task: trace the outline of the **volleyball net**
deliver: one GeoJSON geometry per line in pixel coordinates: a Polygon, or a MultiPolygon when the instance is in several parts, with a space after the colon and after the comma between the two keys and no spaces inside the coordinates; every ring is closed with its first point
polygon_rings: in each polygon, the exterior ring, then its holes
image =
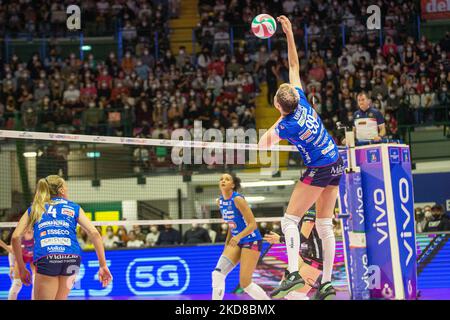
{"type": "MultiPolygon", "coordinates": [[[[258,147],[255,132],[240,131],[224,132],[201,130],[199,135],[195,128],[174,133],[168,139],[154,139],[38,132],[0,130],[0,177],[1,181],[0,202],[0,228],[13,227],[15,222],[31,203],[37,181],[41,178],[54,174],[60,175],[67,181],[70,199],[80,204],[95,224],[101,226],[126,224],[163,225],[167,219],[176,220],[179,226],[192,224],[192,219],[211,219],[217,229],[221,218],[216,202],[220,192],[218,185],[221,173],[233,171],[241,178],[243,191],[257,219],[277,219],[282,215],[292,189],[300,174],[300,158],[295,146],[281,145],[269,150],[258,147]]],[[[207,223],[202,220],[197,223],[207,223]]]]}

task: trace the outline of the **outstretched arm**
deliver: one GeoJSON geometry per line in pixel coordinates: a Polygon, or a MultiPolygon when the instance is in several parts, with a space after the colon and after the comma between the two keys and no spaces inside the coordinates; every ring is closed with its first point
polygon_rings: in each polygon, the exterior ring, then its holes
{"type": "Polygon", "coordinates": [[[281,121],[283,117],[281,116],[268,131],[266,131],[260,139],[258,144],[259,148],[265,149],[266,148],[270,149],[273,145],[277,144],[281,139],[276,132],[275,129],[280,121],[281,121]]]}
{"type": "Polygon", "coordinates": [[[300,66],[296,47],[291,23],[286,16],[282,15],[277,18],[278,22],[282,25],[283,30],[286,35],[287,41],[288,50],[289,72],[289,78],[290,84],[303,90],[302,85],[300,79],[300,66]]]}

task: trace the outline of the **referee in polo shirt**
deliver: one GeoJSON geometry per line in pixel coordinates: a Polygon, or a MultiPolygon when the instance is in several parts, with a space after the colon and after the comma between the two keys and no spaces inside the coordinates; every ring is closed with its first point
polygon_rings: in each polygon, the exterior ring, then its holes
{"type": "Polygon", "coordinates": [[[356,133],[356,140],[361,141],[372,141],[376,142],[381,141],[386,134],[386,131],[384,117],[381,112],[381,111],[370,105],[371,102],[366,92],[360,92],[357,96],[357,101],[359,109],[354,112],[354,127],[353,129],[356,133]]]}

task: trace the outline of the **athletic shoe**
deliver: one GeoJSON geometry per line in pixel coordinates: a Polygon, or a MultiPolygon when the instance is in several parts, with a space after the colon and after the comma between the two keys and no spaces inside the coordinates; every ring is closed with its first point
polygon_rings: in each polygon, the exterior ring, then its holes
{"type": "Polygon", "coordinates": [[[298,271],[296,271],[291,273],[281,282],[280,286],[270,293],[271,297],[276,298],[282,298],[292,291],[303,288],[305,286],[305,282],[304,281],[301,277],[298,271]]]}
{"type": "Polygon", "coordinates": [[[332,300],[334,299],[336,295],[336,291],[332,285],[331,286],[331,282],[325,282],[318,287],[316,292],[313,298],[313,300],[332,300]]]}
{"type": "Polygon", "coordinates": [[[305,293],[301,293],[296,291],[291,291],[291,292],[287,294],[284,298],[287,300],[309,300],[309,298],[305,293]]]}

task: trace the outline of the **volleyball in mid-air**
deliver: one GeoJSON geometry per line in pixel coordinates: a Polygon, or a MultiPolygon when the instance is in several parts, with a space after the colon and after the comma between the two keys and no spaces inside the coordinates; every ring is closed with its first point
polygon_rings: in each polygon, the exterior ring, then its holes
{"type": "Polygon", "coordinates": [[[253,19],[251,27],[253,32],[255,36],[262,39],[266,39],[271,37],[276,31],[277,25],[276,20],[271,16],[267,14],[260,14],[253,19]]]}

